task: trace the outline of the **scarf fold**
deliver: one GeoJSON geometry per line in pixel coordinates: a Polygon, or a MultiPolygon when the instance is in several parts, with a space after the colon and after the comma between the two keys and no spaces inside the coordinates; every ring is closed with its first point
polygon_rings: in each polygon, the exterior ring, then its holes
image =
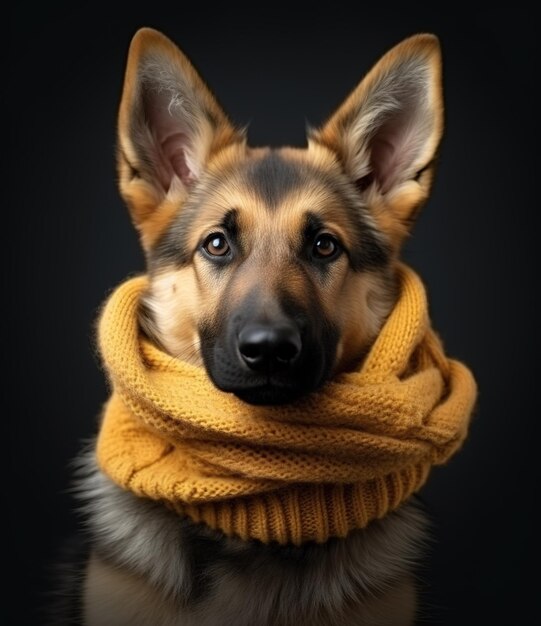
{"type": "Polygon", "coordinates": [[[138,323],[139,298],[149,283],[145,277],[132,278],[119,286],[106,303],[99,325],[99,346],[114,391],[106,406],[97,444],[98,465],[114,482],[140,496],[162,501],[179,513],[231,535],[268,542],[299,544],[306,541],[322,542],[333,536],[343,537],[352,529],[362,527],[399,506],[425,483],[432,465],[445,463],[463,442],[476,396],[476,385],[471,373],[463,364],[447,358],[428,320],[426,295],[421,281],[409,267],[400,266],[400,297],[359,370],[339,375],[321,389],[300,400],[281,406],[251,406],[213,386],[204,369],[182,362],[161,351],[141,335],[138,323]]]}

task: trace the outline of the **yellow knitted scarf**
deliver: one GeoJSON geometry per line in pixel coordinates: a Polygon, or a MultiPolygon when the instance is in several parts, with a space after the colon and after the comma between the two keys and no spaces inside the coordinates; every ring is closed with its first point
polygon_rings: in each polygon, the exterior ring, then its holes
{"type": "Polygon", "coordinates": [[[139,496],[161,501],[196,522],[202,522],[229,535],[269,542],[298,544],[311,540],[322,542],[333,536],[341,537],[396,508],[423,485],[432,465],[446,462],[464,441],[477,389],[470,371],[461,363],[447,358],[428,320],[426,296],[421,281],[411,269],[402,266],[400,298],[359,370],[337,376],[320,390],[286,406],[251,406],[215,388],[203,369],[170,357],[142,336],[138,324],[138,302],[148,280],[142,276],[121,284],[107,301],[99,326],[99,344],[114,392],[107,404],[97,444],[98,465],[115,483],[139,496]]]}

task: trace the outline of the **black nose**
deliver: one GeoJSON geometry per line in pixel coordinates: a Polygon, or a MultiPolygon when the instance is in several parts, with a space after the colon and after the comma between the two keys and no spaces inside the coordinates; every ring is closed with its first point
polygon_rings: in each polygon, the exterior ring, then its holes
{"type": "Polygon", "coordinates": [[[301,351],[302,344],[299,332],[294,326],[287,325],[275,326],[260,324],[249,324],[240,331],[238,338],[238,348],[243,361],[251,370],[273,372],[287,370],[297,359],[301,351]]]}

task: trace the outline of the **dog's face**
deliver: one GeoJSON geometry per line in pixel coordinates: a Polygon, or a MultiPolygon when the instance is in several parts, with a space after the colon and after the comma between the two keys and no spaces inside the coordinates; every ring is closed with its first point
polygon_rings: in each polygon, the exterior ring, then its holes
{"type": "Polygon", "coordinates": [[[414,215],[428,194],[433,174],[434,159],[443,128],[439,45],[432,35],[420,35],[402,42],[382,59],[320,130],[310,132],[307,149],[251,149],[242,132],[234,129],[188,60],[168,39],[156,32],[145,28],[137,33],[131,45],[119,119],[119,185],[140,235],[148,261],[150,284],[141,308],[141,323],[146,332],[174,357],[204,366],[216,386],[252,403],[280,404],[317,388],[333,374],[357,364],[378,333],[395,299],[394,269],[400,247],[414,215]]]}
{"type": "Polygon", "coordinates": [[[313,149],[309,154],[298,150],[249,150],[243,143],[225,148],[199,180],[197,186],[159,238],[149,255],[153,283],[145,303],[159,340],[173,355],[192,359],[200,352],[209,375],[218,387],[251,402],[279,402],[315,388],[326,380],[338,361],[351,361],[376,333],[382,316],[388,310],[389,294],[385,282],[389,260],[389,247],[366,210],[356,208],[356,193],[332,157],[324,150],[313,149]]]}

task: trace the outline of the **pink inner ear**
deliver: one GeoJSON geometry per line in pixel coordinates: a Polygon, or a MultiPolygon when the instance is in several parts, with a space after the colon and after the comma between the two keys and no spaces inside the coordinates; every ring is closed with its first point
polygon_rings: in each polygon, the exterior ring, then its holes
{"type": "MultiPolygon", "coordinates": [[[[185,185],[189,185],[194,179],[193,173],[190,169],[186,160],[185,147],[188,141],[186,135],[182,133],[174,133],[161,142],[161,152],[166,164],[185,185]]],[[[171,176],[169,176],[169,185],[171,181],[171,176]]]]}
{"type": "Polygon", "coordinates": [[[371,145],[371,164],[374,177],[378,180],[382,193],[385,193],[391,187],[396,166],[396,148],[389,138],[376,136],[371,145]]]}
{"type": "Polygon", "coordinates": [[[428,127],[424,125],[425,120],[414,107],[414,102],[409,107],[396,112],[377,129],[370,141],[370,159],[373,176],[378,182],[381,192],[386,193],[397,183],[414,174],[411,170],[429,134],[428,127]]]}
{"type": "Polygon", "coordinates": [[[145,113],[146,123],[149,129],[153,144],[152,149],[155,173],[163,189],[167,192],[170,188],[173,177],[177,176],[184,185],[189,185],[196,177],[188,165],[186,154],[190,147],[190,128],[183,117],[182,110],[179,112],[172,110],[171,103],[172,95],[168,92],[160,92],[148,91],[145,98],[145,113]]]}

